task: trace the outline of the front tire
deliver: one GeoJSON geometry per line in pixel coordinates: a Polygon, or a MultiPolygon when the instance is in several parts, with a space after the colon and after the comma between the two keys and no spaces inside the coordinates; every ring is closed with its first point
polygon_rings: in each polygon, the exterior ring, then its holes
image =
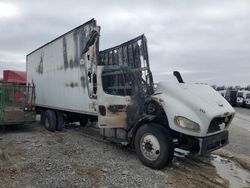
{"type": "Polygon", "coordinates": [[[149,123],[144,125],[140,127],[136,134],[135,139],[135,149],[139,159],[144,165],[154,169],[162,169],[172,161],[174,153],[174,147],[171,135],[170,134],[167,129],[162,126],[158,124],[149,123]]]}

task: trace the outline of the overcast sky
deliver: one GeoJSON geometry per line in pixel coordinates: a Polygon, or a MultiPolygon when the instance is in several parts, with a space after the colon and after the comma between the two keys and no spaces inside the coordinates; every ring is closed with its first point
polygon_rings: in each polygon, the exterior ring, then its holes
{"type": "Polygon", "coordinates": [[[6,69],[25,70],[25,55],[42,45],[50,41],[56,37],[93,18],[97,19],[97,24],[101,26],[101,33],[100,48],[104,49],[121,43],[143,33],[146,35],[148,41],[149,55],[151,67],[155,81],[165,80],[170,81],[176,81],[172,75],[172,71],[178,70],[182,73],[183,77],[186,82],[233,85],[239,84],[242,85],[250,84],[250,1],[210,0],[205,1],[199,0],[184,0],[160,1],[133,0],[129,1],[105,0],[101,1],[93,0],[88,1],[80,0],[44,0],[40,1],[24,0],[0,0],[0,77],[2,77],[2,70],[6,69]]]}

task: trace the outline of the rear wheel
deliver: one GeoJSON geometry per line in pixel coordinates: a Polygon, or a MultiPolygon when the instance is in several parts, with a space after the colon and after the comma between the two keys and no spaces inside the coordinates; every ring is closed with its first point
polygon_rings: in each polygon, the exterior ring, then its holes
{"type": "Polygon", "coordinates": [[[81,126],[86,126],[88,122],[88,119],[86,118],[81,118],[80,121],[79,121],[81,126]]]}
{"type": "Polygon", "coordinates": [[[136,152],[139,158],[143,164],[149,167],[156,169],[162,169],[172,161],[174,153],[174,147],[173,143],[172,138],[167,129],[158,124],[147,124],[141,127],[140,127],[136,134],[135,139],[135,146],[136,152]]]}
{"type": "Polygon", "coordinates": [[[5,130],[5,125],[0,125],[0,133],[3,133],[5,130]]]}
{"type": "Polygon", "coordinates": [[[45,113],[44,121],[44,125],[47,130],[51,131],[55,131],[56,127],[56,116],[55,112],[51,110],[47,110],[45,113]]]}
{"type": "Polygon", "coordinates": [[[58,131],[62,131],[63,128],[65,124],[63,116],[63,113],[59,111],[56,111],[56,130],[58,131]]]}
{"type": "Polygon", "coordinates": [[[45,111],[43,109],[40,113],[40,123],[44,125],[45,121],[45,111]]]}

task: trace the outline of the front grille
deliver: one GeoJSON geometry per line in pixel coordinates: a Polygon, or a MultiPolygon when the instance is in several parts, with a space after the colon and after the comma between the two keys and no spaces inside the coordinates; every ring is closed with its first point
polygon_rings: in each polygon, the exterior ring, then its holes
{"type": "Polygon", "coordinates": [[[208,133],[211,133],[219,131],[223,129],[227,128],[228,125],[232,117],[232,115],[224,117],[217,117],[212,120],[210,124],[208,129],[208,133]]]}

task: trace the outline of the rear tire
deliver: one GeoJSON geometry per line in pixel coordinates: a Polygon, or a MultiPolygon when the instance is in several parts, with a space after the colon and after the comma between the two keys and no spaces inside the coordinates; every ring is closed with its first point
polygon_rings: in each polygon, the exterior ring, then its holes
{"type": "Polygon", "coordinates": [[[45,113],[44,121],[44,125],[47,130],[54,132],[56,128],[56,116],[55,112],[51,110],[47,110],[45,113]]]}
{"type": "Polygon", "coordinates": [[[58,111],[56,111],[56,130],[58,131],[62,131],[63,127],[64,129],[65,124],[62,112],[58,111]]]}
{"type": "Polygon", "coordinates": [[[172,137],[166,128],[158,124],[149,123],[144,125],[140,127],[136,134],[135,139],[135,149],[139,159],[144,165],[154,169],[162,169],[172,161],[174,154],[174,145],[172,139],[172,137]]]}
{"type": "Polygon", "coordinates": [[[40,122],[43,126],[45,122],[45,111],[43,109],[40,113],[40,122]]]}
{"type": "Polygon", "coordinates": [[[88,121],[88,119],[86,118],[81,118],[83,119],[79,119],[81,120],[79,121],[81,126],[83,127],[87,125],[88,121]]]}
{"type": "Polygon", "coordinates": [[[6,128],[5,125],[0,125],[0,133],[4,133],[6,128]]]}

